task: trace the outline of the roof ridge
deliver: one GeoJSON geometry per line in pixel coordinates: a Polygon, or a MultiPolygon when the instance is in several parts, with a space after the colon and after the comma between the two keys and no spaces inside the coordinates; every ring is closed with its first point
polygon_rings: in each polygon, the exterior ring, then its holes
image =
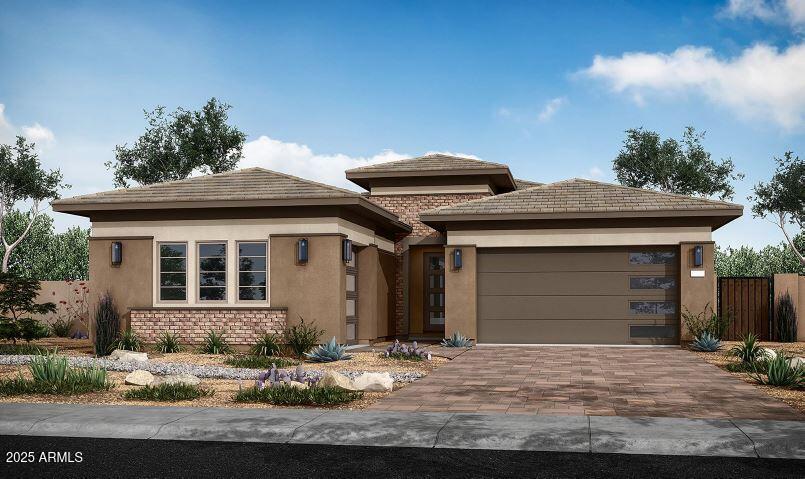
{"type": "Polygon", "coordinates": [[[404,158],[352,168],[345,171],[345,173],[355,172],[368,169],[374,169],[378,167],[385,167],[405,162],[414,162],[420,160],[436,158],[440,157],[452,159],[465,160],[502,168],[508,168],[508,165],[502,163],[494,162],[466,156],[460,156],[435,152],[419,156],[404,158]]]}
{"type": "Polygon", "coordinates": [[[576,177],[566,181],[577,181],[614,187],[637,191],[648,192],[677,198],[694,199],[720,205],[743,206],[738,204],[726,201],[696,196],[677,193],[666,192],[648,188],[643,188],[633,187],[625,185],[594,180],[576,177]]]}
{"type": "Polygon", "coordinates": [[[562,180],[562,181],[551,183],[547,183],[519,190],[515,190],[497,195],[493,195],[466,201],[457,204],[441,206],[420,212],[420,214],[429,214],[429,213],[461,205],[474,204],[486,202],[494,199],[511,196],[517,193],[522,193],[526,191],[530,191],[535,189],[542,188],[555,184],[565,182],[570,180],[562,180]]]}

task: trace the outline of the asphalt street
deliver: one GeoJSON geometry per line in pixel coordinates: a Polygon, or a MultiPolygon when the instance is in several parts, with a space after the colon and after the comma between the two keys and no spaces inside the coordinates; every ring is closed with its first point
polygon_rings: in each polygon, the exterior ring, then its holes
{"type": "Polygon", "coordinates": [[[805,477],[805,460],[774,459],[540,452],[450,449],[217,442],[21,436],[0,436],[0,449],[3,461],[0,471],[1,478],[48,477],[191,477],[336,478],[361,478],[365,477],[404,478],[432,477],[436,478],[575,477],[649,477],[653,479],[666,477],[749,478],[805,477]]]}

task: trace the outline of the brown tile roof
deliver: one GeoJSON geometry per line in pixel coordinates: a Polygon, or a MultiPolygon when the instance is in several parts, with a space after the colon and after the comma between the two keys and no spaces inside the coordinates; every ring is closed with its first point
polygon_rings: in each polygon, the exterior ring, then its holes
{"type": "Polygon", "coordinates": [[[119,189],[57,200],[52,203],[57,206],[62,205],[132,203],[149,203],[201,201],[236,200],[314,199],[319,198],[339,198],[362,197],[359,193],[256,167],[222,173],[195,177],[187,179],[137,187],[119,189]]]}
{"type": "Polygon", "coordinates": [[[545,183],[542,183],[516,178],[514,180],[517,190],[521,190],[531,188],[537,186],[541,186],[545,183]]]}
{"type": "Polygon", "coordinates": [[[442,154],[431,154],[425,156],[400,160],[351,169],[346,171],[347,174],[356,173],[370,173],[393,172],[416,171],[461,170],[494,169],[509,168],[504,164],[484,161],[470,158],[454,156],[442,154]]]}
{"type": "Polygon", "coordinates": [[[686,212],[706,210],[740,210],[742,206],[732,203],[629,187],[576,178],[475,200],[420,212],[422,216],[436,217],[457,215],[530,214],[559,214],[669,211],[686,212]]]}

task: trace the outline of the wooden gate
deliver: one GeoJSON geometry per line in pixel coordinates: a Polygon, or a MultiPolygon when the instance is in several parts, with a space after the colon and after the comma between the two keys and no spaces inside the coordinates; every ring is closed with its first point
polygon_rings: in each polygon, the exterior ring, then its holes
{"type": "Polygon", "coordinates": [[[766,277],[719,277],[717,295],[719,315],[728,315],[733,319],[727,330],[724,340],[738,340],[751,331],[761,340],[772,340],[774,335],[773,320],[773,279],[766,277]]]}

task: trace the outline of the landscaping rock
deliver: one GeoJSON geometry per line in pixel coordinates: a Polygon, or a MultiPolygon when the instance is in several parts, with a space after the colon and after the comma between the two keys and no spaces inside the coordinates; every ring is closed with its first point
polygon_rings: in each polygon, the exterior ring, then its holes
{"type": "Polygon", "coordinates": [[[182,374],[169,375],[161,378],[161,383],[170,384],[177,384],[196,385],[200,384],[200,379],[197,377],[191,374],[182,373],[182,374]]]}
{"type": "Polygon", "coordinates": [[[801,367],[805,368],[805,357],[795,357],[791,359],[790,358],[789,363],[790,367],[794,368],[801,367]]]}
{"type": "Polygon", "coordinates": [[[777,354],[775,351],[769,348],[762,348],[761,350],[761,354],[765,355],[769,360],[772,360],[776,358],[777,354]]]}
{"type": "Polygon", "coordinates": [[[346,376],[334,371],[326,371],[319,383],[320,386],[326,386],[339,387],[346,390],[352,391],[356,390],[352,380],[346,376]]]}
{"type": "Polygon", "coordinates": [[[356,390],[368,392],[390,392],[393,388],[393,380],[389,373],[373,373],[365,372],[353,380],[353,385],[356,390]]]}
{"type": "Polygon", "coordinates": [[[308,385],[300,382],[295,381],[291,381],[287,384],[291,387],[297,388],[300,389],[308,389],[308,385]]]}
{"type": "Polygon", "coordinates": [[[150,372],[143,370],[135,370],[127,375],[124,380],[125,384],[129,385],[142,386],[146,386],[150,385],[154,382],[155,378],[150,372]]]}
{"type": "Polygon", "coordinates": [[[148,361],[148,357],[147,353],[142,352],[138,352],[116,349],[109,356],[109,360],[126,361],[148,361]]]}

